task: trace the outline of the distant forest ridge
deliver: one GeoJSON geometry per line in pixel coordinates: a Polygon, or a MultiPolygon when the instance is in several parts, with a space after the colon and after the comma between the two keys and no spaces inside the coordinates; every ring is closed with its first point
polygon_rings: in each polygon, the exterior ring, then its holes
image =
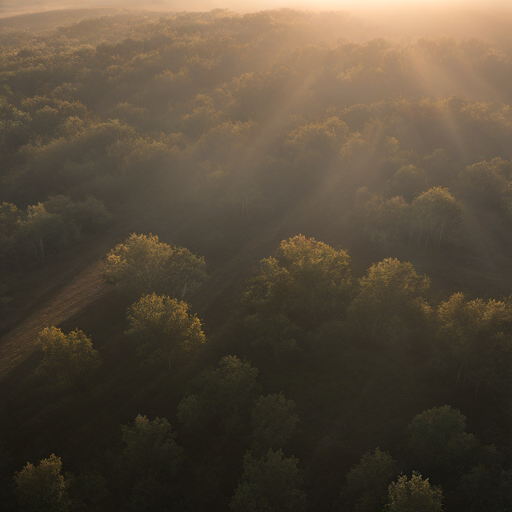
{"type": "MultiPolygon", "coordinates": [[[[344,12],[350,14],[360,30],[364,24],[364,31],[356,33],[343,35],[343,37],[360,41],[378,37],[478,37],[494,40],[508,37],[512,29],[512,9],[504,3],[500,4],[467,4],[463,7],[455,3],[428,5],[426,1],[424,5],[408,7],[367,7],[363,4],[334,8],[330,5],[323,6],[317,3],[307,7],[307,11],[344,12]]],[[[201,0],[191,3],[181,4],[177,2],[162,0],[150,0],[142,3],[135,0],[114,0],[108,3],[91,0],[78,3],[67,0],[42,1],[32,0],[7,0],[0,4],[0,28],[7,28],[31,30],[44,30],[83,19],[119,13],[132,9],[145,13],[146,16],[165,15],[171,12],[207,12],[220,7],[224,10],[241,15],[260,10],[286,8],[287,5],[254,4],[234,0],[217,6],[213,0],[201,0]]]]}

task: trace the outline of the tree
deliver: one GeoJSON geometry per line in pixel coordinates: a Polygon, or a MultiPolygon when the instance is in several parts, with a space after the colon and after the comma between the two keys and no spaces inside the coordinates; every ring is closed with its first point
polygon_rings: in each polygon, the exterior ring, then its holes
{"type": "Polygon", "coordinates": [[[22,213],[14,204],[4,202],[0,204],[0,263],[17,263],[19,258],[19,252],[17,244],[21,226],[22,213]]]}
{"type": "Polygon", "coordinates": [[[71,503],[67,491],[68,484],[61,473],[62,467],[62,462],[60,458],[52,454],[49,458],[40,460],[39,465],[35,466],[29,462],[20,472],[16,472],[14,478],[16,492],[20,509],[26,512],[67,512],[71,510],[71,503]]]}
{"type": "Polygon", "coordinates": [[[299,235],[282,241],[274,256],[260,261],[260,274],[254,278],[245,296],[247,301],[260,312],[267,314],[283,314],[300,327],[313,327],[334,316],[343,315],[349,297],[351,280],[348,254],[342,250],[337,251],[328,245],[302,235],[299,235]]]}
{"type": "Polygon", "coordinates": [[[494,158],[490,162],[486,161],[480,162],[466,167],[459,175],[459,180],[466,197],[477,205],[501,212],[510,213],[512,196],[511,198],[509,181],[512,167],[510,163],[499,158],[494,158]]]}
{"type": "Polygon", "coordinates": [[[173,431],[171,426],[165,418],[156,418],[151,421],[145,416],[138,415],[135,419],[134,424],[122,425],[122,440],[126,445],[122,452],[124,463],[128,469],[137,475],[144,476],[152,474],[165,479],[174,475],[182,458],[183,449],[175,441],[176,435],[173,431]]]}
{"type": "Polygon", "coordinates": [[[68,244],[70,240],[76,239],[78,232],[75,226],[71,224],[66,225],[64,221],[60,215],[52,213],[46,211],[43,204],[39,203],[38,204],[27,207],[27,213],[21,222],[19,234],[19,243],[23,253],[28,257],[37,259],[41,261],[45,261],[47,253],[64,247],[68,244]]]}
{"type": "Polygon", "coordinates": [[[255,405],[251,413],[251,423],[253,431],[253,452],[265,453],[270,449],[274,450],[283,447],[293,434],[299,419],[298,415],[293,412],[295,408],[295,402],[292,400],[286,400],[282,392],[274,395],[260,396],[255,405]]]}
{"type": "Polygon", "coordinates": [[[427,188],[427,175],[424,170],[413,165],[407,165],[401,167],[394,175],[389,185],[390,191],[394,196],[402,196],[407,202],[411,201],[427,188]]]}
{"type": "Polygon", "coordinates": [[[294,162],[294,166],[297,170],[294,180],[299,181],[302,186],[308,186],[318,183],[319,177],[325,174],[326,170],[330,168],[339,156],[339,151],[342,145],[346,141],[349,131],[348,126],[337,117],[330,117],[323,122],[319,122],[303,125],[292,131],[285,142],[284,146],[290,154],[289,159],[294,162]]]}
{"type": "Polygon", "coordinates": [[[389,489],[389,502],[385,510],[391,512],[442,512],[442,490],[431,486],[428,478],[423,480],[421,474],[414,471],[409,481],[406,475],[400,476],[397,481],[390,484],[389,489]]]}
{"type": "Polygon", "coordinates": [[[248,421],[253,404],[260,391],[260,386],[257,381],[258,369],[251,366],[250,362],[242,360],[235,356],[226,356],[221,359],[218,368],[206,370],[201,376],[199,384],[199,394],[188,396],[181,401],[178,408],[178,417],[181,423],[188,427],[222,426],[225,431],[231,432],[244,427],[248,421]]]}
{"type": "Polygon", "coordinates": [[[510,389],[509,378],[509,371],[512,360],[512,307],[509,300],[502,301],[477,299],[468,301],[462,293],[457,293],[439,305],[437,313],[438,325],[438,337],[440,341],[440,350],[453,358],[455,362],[454,370],[457,374],[455,381],[455,387],[470,385],[474,386],[476,396],[481,385],[492,389],[496,392],[510,389]]]}
{"type": "Polygon", "coordinates": [[[381,195],[375,194],[370,192],[367,187],[362,187],[355,191],[354,202],[354,208],[350,220],[351,228],[360,235],[362,232],[369,237],[372,242],[378,243],[381,247],[388,248],[390,245],[395,244],[404,238],[405,230],[408,220],[409,205],[405,201],[403,197],[399,196],[386,200],[381,195]]]}
{"type": "Polygon", "coordinates": [[[38,342],[43,352],[44,356],[36,370],[36,373],[55,383],[67,386],[73,385],[78,386],[100,366],[101,362],[98,351],[93,348],[91,340],[80,330],[73,331],[66,335],[58,328],[52,326],[40,332],[38,338],[38,342]]]}
{"type": "Polygon", "coordinates": [[[247,316],[244,321],[244,329],[252,345],[256,347],[260,347],[267,352],[271,351],[273,356],[279,360],[282,355],[293,351],[297,349],[297,341],[304,332],[283,314],[273,315],[257,314],[247,316]]]}
{"type": "Polygon", "coordinates": [[[459,503],[464,504],[466,510],[507,510],[512,504],[512,471],[503,471],[502,466],[503,460],[495,446],[487,446],[483,449],[487,456],[491,456],[489,460],[482,460],[481,463],[471,467],[469,471],[460,478],[457,493],[459,503]]]}
{"type": "Polygon", "coordinates": [[[359,280],[359,287],[355,297],[348,311],[348,318],[355,330],[367,340],[374,343],[384,340],[391,342],[403,341],[403,338],[423,325],[428,308],[423,296],[429,288],[430,282],[426,276],[417,274],[411,262],[401,262],[397,259],[388,258],[370,268],[365,276],[359,280]]]}
{"type": "Polygon", "coordinates": [[[109,489],[109,483],[105,477],[97,470],[93,466],[84,468],[80,473],[69,480],[69,487],[68,491],[74,503],[81,504],[72,510],[75,512],[104,512],[113,509],[112,495],[109,489]]]}
{"type": "Polygon", "coordinates": [[[204,258],[196,256],[186,248],[160,243],[157,236],[131,234],[124,243],[118,245],[108,254],[103,270],[103,274],[107,282],[114,284],[122,284],[141,293],[162,292],[173,297],[183,298],[187,293],[193,291],[206,280],[206,264],[204,258]]]}
{"type": "Polygon", "coordinates": [[[19,228],[19,224],[22,216],[22,212],[12,203],[2,202],[0,205],[0,236],[2,237],[9,238],[16,234],[19,228]]]}
{"type": "Polygon", "coordinates": [[[418,247],[422,242],[426,250],[433,246],[439,252],[442,240],[448,240],[453,239],[461,223],[463,210],[461,205],[446,188],[434,187],[419,195],[411,204],[411,213],[412,231],[416,234],[418,247]]]}
{"type": "Polygon", "coordinates": [[[173,364],[183,358],[192,354],[206,342],[206,338],[202,329],[201,323],[197,316],[188,313],[189,306],[184,302],[165,296],[159,296],[154,293],[150,295],[145,295],[128,309],[128,319],[130,323],[130,328],[126,333],[136,341],[139,354],[148,363],[165,361],[170,371],[173,364]]]}
{"type": "Polygon", "coordinates": [[[398,473],[398,464],[387,452],[383,452],[378,448],[373,451],[369,451],[365,453],[358,464],[351,469],[347,476],[347,481],[341,492],[341,500],[343,505],[343,509],[352,512],[380,512],[386,499],[388,487],[398,473]]]}
{"type": "Polygon", "coordinates": [[[125,485],[124,498],[128,498],[124,509],[138,511],[142,510],[161,511],[167,511],[171,505],[173,497],[173,491],[170,485],[182,460],[183,450],[175,441],[176,436],[166,418],[156,418],[151,421],[145,416],[138,415],[135,419],[134,424],[122,425],[122,440],[126,445],[122,452],[120,473],[125,485]]]}
{"type": "Polygon", "coordinates": [[[300,471],[297,467],[298,460],[294,457],[286,458],[281,450],[276,451],[270,450],[265,456],[256,460],[249,451],[245,456],[243,467],[243,475],[230,504],[230,509],[235,512],[258,512],[262,511],[275,512],[282,512],[289,511],[300,512],[306,510],[306,494],[300,490],[302,479],[300,471]]]}
{"type": "Polygon", "coordinates": [[[406,456],[411,465],[430,475],[438,481],[450,484],[455,480],[460,472],[471,463],[473,454],[478,445],[478,441],[474,435],[466,433],[466,417],[457,410],[447,405],[440,407],[436,407],[426,410],[414,418],[408,426],[405,433],[405,444],[406,456]]]}
{"type": "Polygon", "coordinates": [[[92,232],[99,230],[102,227],[112,218],[102,202],[93,197],[88,197],[85,201],[73,202],[68,196],[58,195],[49,198],[43,205],[46,212],[59,215],[64,219],[67,224],[72,223],[81,231],[92,232]]]}

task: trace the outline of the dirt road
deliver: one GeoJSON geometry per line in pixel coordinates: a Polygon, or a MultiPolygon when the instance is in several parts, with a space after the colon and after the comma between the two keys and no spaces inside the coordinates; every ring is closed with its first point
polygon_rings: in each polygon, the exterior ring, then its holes
{"type": "Polygon", "coordinates": [[[30,356],[36,348],[36,336],[45,327],[59,324],[74,315],[111,288],[103,282],[100,276],[100,262],[96,262],[80,272],[67,284],[61,289],[53,299],[44,304],[38,309],[28,316],[28,318],[0,339],[0,381],[4,379],[11,370],[30,356]]]}

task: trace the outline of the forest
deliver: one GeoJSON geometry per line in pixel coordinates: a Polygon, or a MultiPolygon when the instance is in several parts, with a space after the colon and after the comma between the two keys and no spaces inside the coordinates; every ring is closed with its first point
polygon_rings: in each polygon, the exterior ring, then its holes
{"type": "Polygon", "coordinates": [[[223,8],[204,12],[155,12],[112,8],[64,10],[0,17],[0,512],[200,511],[485,512],[512,511],[512,275],[510,271],[512,212],[512,37],[512,15],[474,35],[393,35],[361,17],[344,12],[316,12],[282,9],[239,14],[223,8]]]}

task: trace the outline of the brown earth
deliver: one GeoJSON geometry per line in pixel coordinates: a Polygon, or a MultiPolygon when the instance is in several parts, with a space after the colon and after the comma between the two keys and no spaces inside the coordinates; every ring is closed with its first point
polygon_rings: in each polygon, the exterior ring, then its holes
{"type": "Polygon", "coordinates": [[[99,296],[107,292],[111,287],[102,281],[100,274],[100,262],[96,262],[83,270],[72,278],[70,282],[61,288],[56,295],[48,301],[43,301],[39,308],[22,323],[0,339],[0,381],[14,368],[26,359],[34,351],[37,335],[44,327],[58,325],[84,308],[92,302],[99,296]]]}

